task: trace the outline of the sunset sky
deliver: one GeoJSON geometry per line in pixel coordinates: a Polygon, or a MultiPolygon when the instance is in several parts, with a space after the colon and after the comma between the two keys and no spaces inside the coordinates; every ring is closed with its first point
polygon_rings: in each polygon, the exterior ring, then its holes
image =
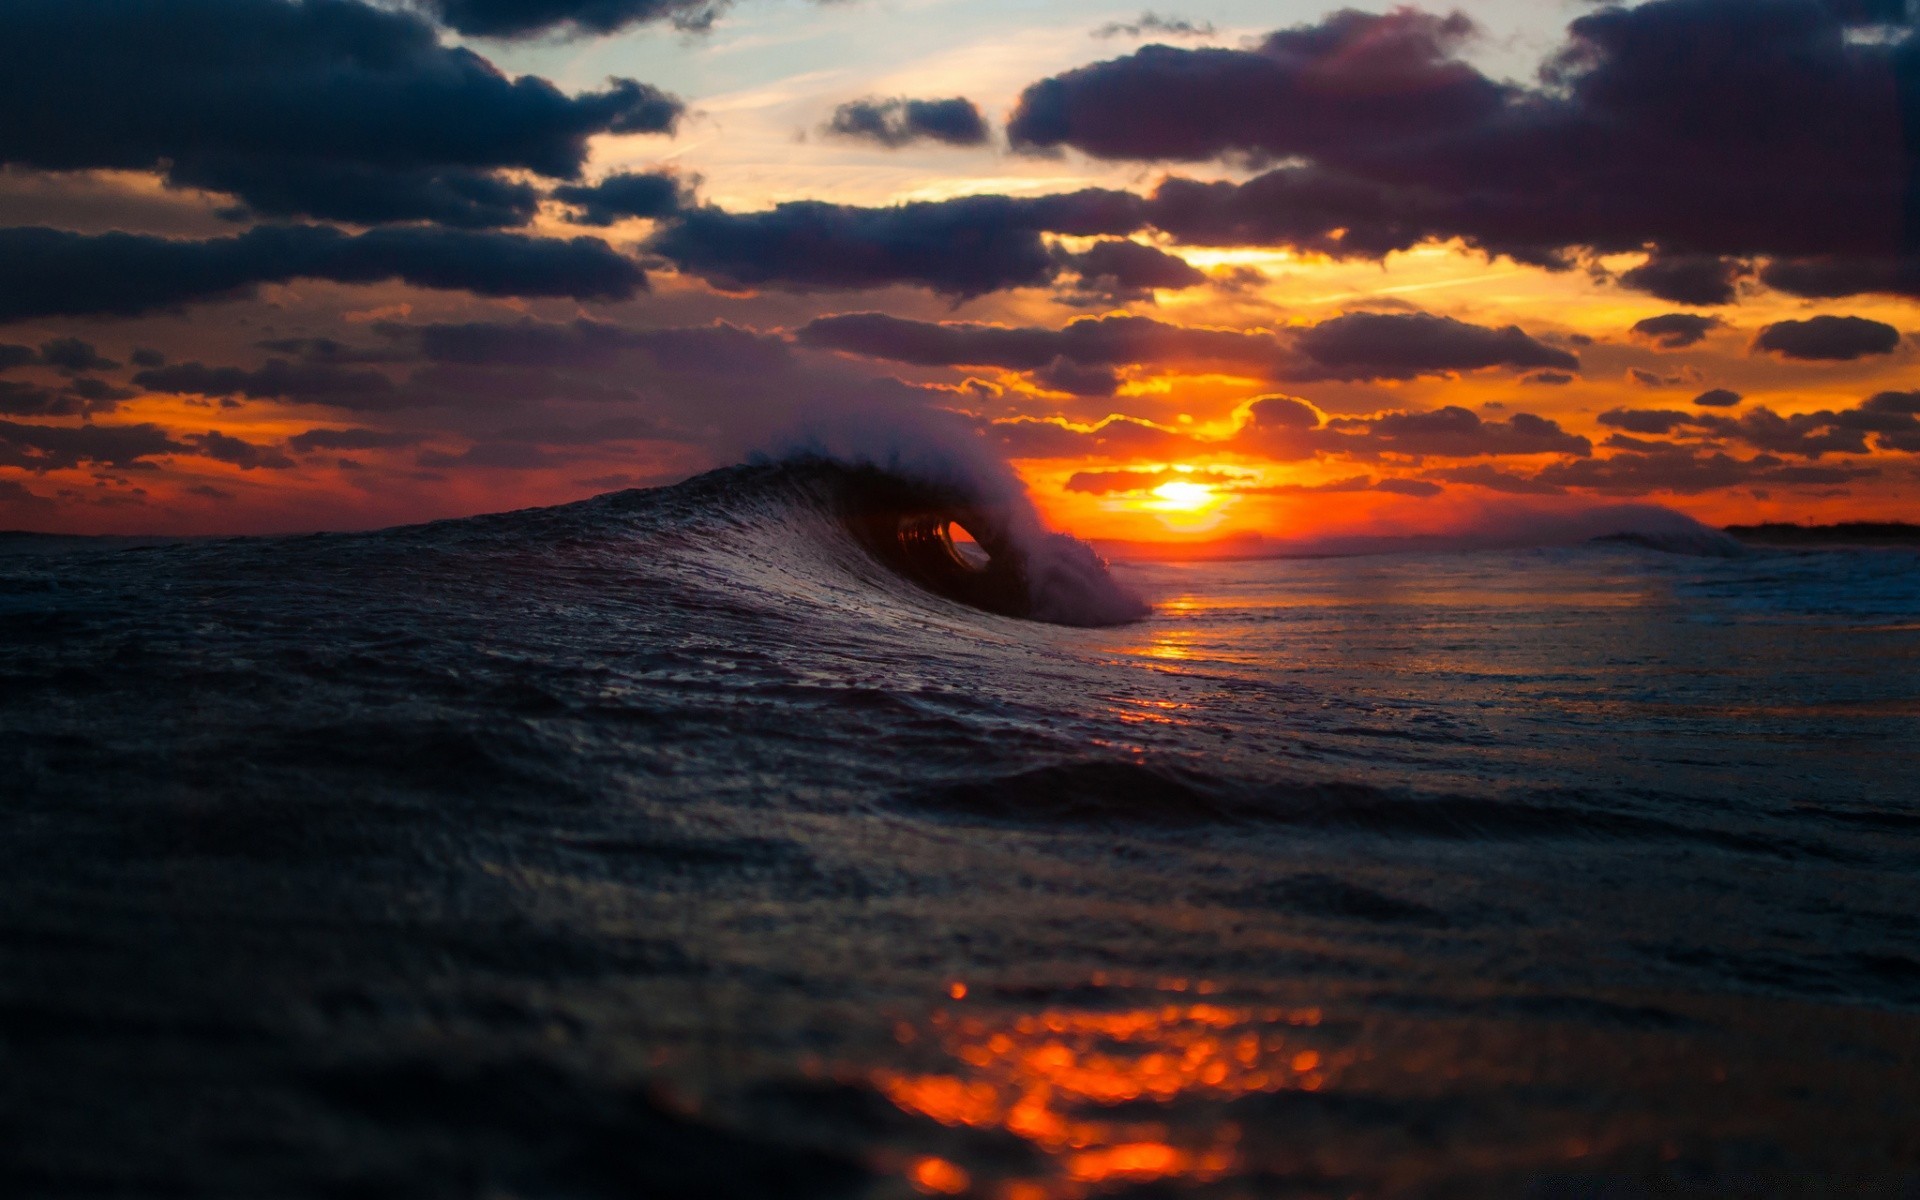
{"type": "Polygon", "coordinates": [[[359,528],[558,502],[677,479],[833,430],[892,440],[980,438],[1010,459],[1052,521],[1087,536],[1125,539],[1447,531],[1499,513],[1653,502],[1714,522],[1920,519],[1920,43],[1899,0],[1658,0],[1628,8],[1546,0],[1425,9],[1211,1],[1149,11],[1091,0],[1040,5],[976,0],[413,0],[7,0],[0,26],[0,528],[89,533],[240,533],[359,528]]]}

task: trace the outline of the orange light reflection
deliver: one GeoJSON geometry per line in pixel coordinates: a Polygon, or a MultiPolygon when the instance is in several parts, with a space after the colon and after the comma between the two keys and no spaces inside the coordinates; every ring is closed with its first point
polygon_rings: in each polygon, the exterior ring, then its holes
{"type": "MultiPolygon", "coordinates": [[[[1041,1150],[1047,1166],[1041,1175],[982,1181],[973,1194],[1012,1200],[1078,1200],[1110,1185],[1168,1179],[1204,1181],[1230,1174],[1237,1162],[1238,1126],[1212,1119],[1178,1128],[1158,1106],[1196,1098],[1220,1103],[1247,1094],[1294,1088],[1316,1091],[1342,1063],[1300,1043],[1320,1021],[1320,1011],[1243,1007],[1187,999],[1177,1001],[1127,1009],[1057,1008],[1005,1017],[939,1011],[906,1042],[926,1036],[954,1060],[949,1071],[921,1074],[882,1070],[873,1075],[875,1085],[898,1107],[946,1125],[1003,1130],[1041,1150]]],[[[1209,983],[1162,979],[1160,991],[1206,995],[1215,989],[1209,983]]],[[[929,1160],[921,1159],[909,1175],[921,1191],[941,1191],[925,1173],[929,1160]]]]}

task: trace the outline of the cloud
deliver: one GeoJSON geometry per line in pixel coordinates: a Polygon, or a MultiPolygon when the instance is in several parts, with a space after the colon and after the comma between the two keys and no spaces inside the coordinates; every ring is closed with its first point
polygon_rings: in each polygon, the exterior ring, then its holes
{"type": "Polygon", "coordinates": [[[422,435],[400,431],[359,428],[332,429],[328,428],[314,428],[287,438],[287,446],[298,453],[354,451],[412,446],[423,440],[422,435]]]}
{"type": "Polygon", "coordinates": [[[226,463],[247,471],[258,469],[278,470],[294,467],[296,463],[278,448],[254,444],[217,431],[208,431],[202,434],[188,435],[184,440],[198,451],[201,456],[226,463]]]}
{"type": "Polygon", "coordinates": [[[1725,388],[1716,388],[1701,393],[1693,398],[1692,403],[1698,406],[1720,408],[1735,407],[1745,399],[1740,393],[1725,388]]]}
{"type": "Polygon", "coordinates": [[[1885,391],[1874,395],[1864,402],[1861,407],[1866,412],[1912,415],[1920,415],[1920,391],[1897,392],[1893,391],[1885,391]]]}
{"type": "Polygon", "coordinates": [[[1387,455],[1411,458],[1436,457],[1462,458],[1550,454],[1591,455],[1590,439],[1564,431],[1555,421],[1520,412],[1507,419],[1490,421],[1462,407],[1450,406],[1424,412],[1391,411],[1367,416],[1326,416],[1312,404],[1297,397],[1278,395],[1258,398],[1245,405],[1240,426],[1230,442],[1233,449],[1287,462],[1325,455],[1371,460],[1387,455]]]}
{"type": "Polygon", "coordinates": [[[1204,449],[1210,445],[1182,432],[1132,417],[1112,416],[1092,425],[1078,425],[1059,418],[1010,418],[985,423],[980,430],[1011,459],[1143,458],[1169,459],[1204,449]]]}
{"type": "Polygon", "coordinates": [[[1656,0],[1581,15],[1532,88],[1494,82],[1458,56],[1471,24],[1402,9],[1380,15],[1341,11],[1319,23],[1279,31],[1249,50],[1153,47],[1037,82],[1024,92],[1008,129],[1015,144],[1125,160],[1203,160],[1240,155],[1285,163],[1243,184],[1166,180],[1148,205],[1153,224],[1183,242],[1220,244],[1283,244],[1342,257],[1377,256],[1430,239],[1453,239],[1530,264],[1566,266],[1577,253],[1650,252],[1650,260],[1623,280],[1690,304],[1731,301],[1745,261],[1764,256],[1801,265],[1765,268],[1763,280],[1832,294],[1920,287],[1904,224],[1916,166],[1906,140],[1920,62],[1910,39],[1850,36],[1848,16],[1817,0],[1656,0]]]}
{"type": "Polygon", "coordinates": [[[1893,326],[1861,317],[1820,315],[1803,320],[1788,320],[1767,325],[1760,330],[1753,343],[1754,350],[1773,353],[1783,358],[1806,361],[1850,361],[1868,356],[1890,354],[1899,348],[1900,332],[1893,326]]]}
{"type": "MultiPolygon", "coordinates": [[[[1904,408],[1908,394],[1887,392],[1876,395],[1853,409],[1838,411],[1828,410],[1782,415],[1765,408],[1755,408],[1734,417],[1696,411],[1616,409],[1602,413],[1597,419],[1601,425],[1648,437],[1682,435],[1701,439],[1739,442],[1771,453],[1818,459],[1828,453],[1867,454],[1869,434],[1874,436],[1881,450],[1903,450],[1908,439],[1920,434],[1920,418],[1904,408]]],[[[1643,450],[1650,444],[1615,438],[1609,442],[1643,450]]]]}
{"type": "Polygon", "coordinates": [[[1140,201],[1129,193],[1091,190],[1032,199],[987,195],[870,209],[808,200],[785,203],[763,212],[735,214],[711,206],[691,209],[653,236],[647,247],[680,269],[728,291],[768,287],[799,291],[918,285],[955,298],[970,298],[1001,289],[1047,285],[1061,267],[1040,236],[1042,231],[1083,236],[1128,234],[1140,226],[1140,201]]]}
{"type": "Polygon", "coordinates": [[[489,296],[568,296],[576,299],[625,300],[646,288],[641,266],[595,238],[558,239],[424,227],[375,229],[355,236],[323,226],[261,226],[232,237],[192,241],[117,232],[91,235],[38,227],[0,229],[0,321],[59,315],[131,315],[195,302],[245,295],[258,285],[306,278],[361,284],[398,280],[417,287],[468,291],[489,296]]]}
{"type": "Polygon", "coordinates": [[[1032,85],[1023,92],[1007,129],[1014,145],[1044,148],[1071,146],[1100,159],[1203,160],[1236,150],[1277,158],[1331,154],[1341,145],[1434,133],[1490,115],[1505,103],[1505,90],[1450,56],[1475,30],[1465,16],[1438,17],[1400,8],[1379,16],[1344,10],[1320,24],[1275,32],[1254,50],[1180,49],[1152,44],[1123,59],[1091,65],[1032,85]]]}
{"type": "Polygon", "coordinates": [[[1804,486],[1839,484],[1878,474],[1877,468],[1789,466],[1766,454],[1742,461],[1722,453],[1700,454],[1688,448],[1672,447],[1649,452],[1620,453],[1604,459],[1573,460],[1547,466],[1535,475],[1535,480],[1557,486],[1618,495],[1640,495],[1655,491],[1690,495],[1729,487],[1765,484],[1804,486]]]}
{"type": "Polygon", "coordinates": [[[1669,313],[1639,320],[1630,329],[1631,335],[1664,350],[1679,350],[1697,344],[1723,323],[1716,317],[1684,313],[1669,313]]]}
{"type": "Polygon", "coordinates": [[[1208,283],[1208,276],[1179,257],[1131,240],[1111,239],[1097,242],[1082,253],[1062,255],[1062,261],[1079,275],[1081,290],[1112,300],[1150,299],[1154,290],[1182,290],[1208,283]]]}
{"type": "Polygon", "coordinates": [[[135,467],[154,457],[189,451],[191,448],[175,440],[165,429],[153,424],[59,426],[0,421],[0,466],[18,467],[37,472],[70,469],[87,463],[122,469],[135,467]]]}
{"type": "Polygon", "coordinates": [[[466,366],[593,369],[614,366],[631,352],[643,352],[662,370],[703,375],[768,375],[788,370],[792,355],[785,340],[720,321],[706,326],[636,329],[581,318],[565,325],[524,320],[510,323],[479,322],[381,326],[381,332],[393,340],[413,343],[428,361],[466,366]]]}
{"type": "Polygon", "coordinates": [[[1738,299],[1738,282],[1752,273],[1748,264],[1733,258],[1702,254],[1655,254],[1642,264],[1623,273],[1619,279],[1623,285],[1675,303],[1699,306],[1729,305],[1738,299]]]}
{"type": "Polygon", "coordinates": [[[57,507],[56,502],[46,497],[42,497],[17,481],[0,479],[0,507],[19,512],[29,510],[47,511],[57,507]]]}
{"type": "Polygon", "coordinates": [[[681,177],[671,172],[614,174],[592,185],[562,185],[552,191],[553,198],[575,208],[571,219],[576,223],[597,226],[607,226],[629,218],[661,219],[673,216],[692,203],[692,190],[681,177]]]}
{"type": "Polygon", "coordinates": [[[1446,490],[1441,485],[1428,480],[1399,477],[1375,478],[1366,474],[1317,484],[1291,483],[1261,486],[1251,486],[1229,489],[1244,494],[1284,495],[1321,494],[1345,494],[1372,491],[1427,499],[1446,490]]]}
{"type": "Polygon", "coordinates": [[[0,413],[17,416],[88,416],[113,410],[123,401],[134,398],[138,393],[93,377],[84,376],[68,380],[64,385],[51,387],[12,381],[0,381],[0,413]]]}
{"type": "Polygon", "coordinates": [[[879,313],[851,313],[815,319],[796,332],[801,345],[926,366],[994,366],[1012,370],[1035,371],[1061,358],[1082,366],[1114,366],[1153,363],[1224,369],[1277,379],[1290,359],[1285,345],[1271,333],[1174,325],[1149,318],[1119,315],[1076,319],[1060,330],[960,322],[935,323],[909,320],[879,313]]]}
{"type": "Polygon", "coordinates": [[[1315,366],[1297,377],[1311,379],[1406,379],[1428,374],[1470,371],[1497,366],[1520,369],[1537,368],[1577,371],[1580,361],[1573,354],[1544,345],[1513,325],[1492,329],[1429,313],[1346,313],[1309,329],[1297,337],[1296,346],[1315,366]]]}
{"type": "Polygon", "coordinates": [[[727,6],[726,0],[411,0],[413,5],[461,34],[494,38],[523,38],[558,32],[575,36],[611,34],[632,25],[665,22],[685,31],[704,32],[727,6]]]}
{"type": "Polygon", "coordinates": [[[133,376],[135,385],[157,392],[198,395],[210,398],[241,397],[324,405],[349,409],[374,410],[392,407],[396,389],[390,377],[373,369],[352,369],[328,363],[295,363],[273,358],[258,368],[210,367],[194,361],[140,371],[133,376]]]}
{"type": "Polygon", "coordinates": [[[1488,464],[1474,464],[1458,467],[1433,469],[1423,473],[1428,477],[1454,483],[1478,487],[1505,494],[1524,495],[1552,495],[1563,494],[1565,489],[1559,485],[1510,473],[1488,464]]]}
{"type": "Polygon", "coordinates": [[[374,223],[423,219],[466,228],[521,224],[533,214],[537,190],[493,172],[516,169],[563,180],[577,177],[594,134],[671,132],[682,112],[679,100],[632,80],[612,80],[604,91],[570,97],[536,77],[510,78],[472,51],[441,45],[432,27],[415,16],[345,0],[130,0],[120,3],[17,0],[0,8],[0,161],[49,170],[96,168],[162,171],[173,184],[234,194],[257,213],[374,223]]]}
{"type": "Polygon", "coordinates": [[[881,99],[869,97],[839,105],[823,128],[829,135],[871,141],[891,149],[919,141],[934,141],[956,146],[979,146],[988,143],[990,134],[984,118],[973,102],[962,97],[929,100],[902,98],[881,99]]]}
{"type": "Polygon", "coordinates": [[[120,364],[97,353],[94,346],[80,339],[72,337],[55,338],[41,345],[38,361],[68,372],[79,372],[117,369],[120,364]]]}
{"type": "Polygon", "coordinates": [[[1035,383],[1046,390],[1081,397],[1104,397],[1113,395],[1120,385],[1119,375],[1111,368],[1082,366],[1061,356],[1032,374],[1035,383]]]}
{"type": "Polygon", "coordinates": [[[853,313],[815,319],[796,333],[799,344],[919,365],[989,366],[1032,371],[1061,358],[1083,366],[1153,365],[1194,370],[1222,370],[1270,380],[1330,380],[1404,379],[1500,366],[1578,368],[1577,357],[1538,342],[1513,326],[1495,329],[1428,314],[1350,313],[1313,326],[1281,333],[1181,326],[1135,316],[1080,318],[1057,330],[959,322],[937,323],[914,321],[878,313],[853,313]]]}
{"type": "Polygon", "coordinates": [[[1589,439],[1564,431],[1555,421],[1520,412],[1504,420],[1489,421],[1464,408],[1449,406],[1426,412],[1393,412],[1365,418],[1333,417],[1326,424],[1335,436],[1326,439],[1326,449],[1361,456],[1389,453],[1408,456],[1474,457],[1554,453],[1585,455],[1592,451],[1589,439]]]}
{"type": "Polygon", "coordinates": [[[1863,255],[1829,255],[1825,256],[1776,259],[1761,269],[1760,278],[1768,286],[1801,298],[1830,299],[1872,293],[1920,297],[1920,257],[1875,257],[1863,255]]]}
{"type": "Polygon", "coordinates": [[[1170,482],[1205,484],[1233,484],[1241,477],[1216,471],[1185,471],[1167,468],[1155,470],[1112,470],[1075,472],[1064,485],[1066,491],[1100,495],[1147,492],[1170,482]]]}
{"type": "Polygon", "coordinates": [[[1121,36],[1132,37],[1152,36],[1188,38],[1210,38],[1216,35],[1215,27],[1209,22],[1195,22],[1184,18],[1164,17],[1147,10],[1132,22],[1110,22],[1093,30],[1090,36],[1103,39],[1121,36]]]}

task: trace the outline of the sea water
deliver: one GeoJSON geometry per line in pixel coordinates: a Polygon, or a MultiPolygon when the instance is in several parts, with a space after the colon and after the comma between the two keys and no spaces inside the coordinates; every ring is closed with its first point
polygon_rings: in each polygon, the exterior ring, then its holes
{"type": "Polygon", "coordinates": [[[11,1194],[254,1196],[1091,1196],[1808,1194],[1914,1185],[1920,1144],[1920,555],[1901,550],[1671,552],[1618,541],[1518,550],[1216,563],[1125,563],[1079,588],[1103,614],[1130,593],[1154,605],[1138,622],[1079,628],[978,611],[905,580],[842,519],[859,479],[818,467],[745,469],[565,507],[367,534],[191,542],[0,538],[0,1180],[11,1194]]]}

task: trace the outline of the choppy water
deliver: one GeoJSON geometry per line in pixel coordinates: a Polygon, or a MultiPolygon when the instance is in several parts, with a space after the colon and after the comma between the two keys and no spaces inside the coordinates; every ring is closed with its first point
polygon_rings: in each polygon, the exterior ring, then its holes
{"type": "Polygon", "coordinates": [[[1130,587],[1157,605],[1145,622],[1081,629],[985,613],[927,592],[845,518],[875,495],[858,472],[755,468],[562,508],[361,535],[167,544],[0,539],[0,1185],[19,1195],[858,1196],[1780,1194],[1920,1182],[1920,554],[1884,550],[1693,557],[1615,543],[1518,552],[1117,567],[1114,590],[1069,554],[1050,612],[1112,614],[1130,587]]]}

